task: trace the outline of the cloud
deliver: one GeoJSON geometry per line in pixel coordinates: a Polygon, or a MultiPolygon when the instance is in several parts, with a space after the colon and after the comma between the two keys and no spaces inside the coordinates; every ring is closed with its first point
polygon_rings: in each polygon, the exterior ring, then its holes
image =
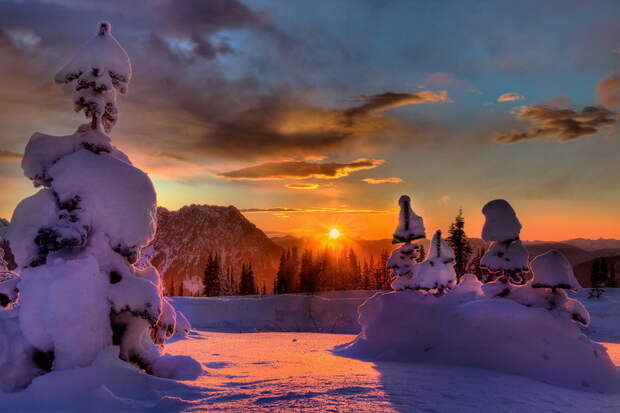
{"type": "Polygon", "coordinates": [[[514,101],[523,100],[526,98],[525,97],[517,93],[513,92],[507,92],[509,93],[504,93],[499,96],[497,100],[497,102],[507,102],[514,101]]]}
{"type": "Polygon", "coordinates": [[[399,183],[403,182],[403,179],[398,177],[389,177],[385,178],[366,178],[361,180],[370,184],[374,184],[393,183],[399,183]]]}
{"type": "Polygon", "coordinates": [[[219,177],[234,180],[273,180],[296,179],[307,179],[311,178],[320,179],[335,179],[347,176],[351,173],[362,170],[371,169],[375,168],[385,162],[384,160],[359,159],[349,163],[340,163],[328,162],[324,163],[301,161],[293,161],[269,162],[236,170],[218,174],[219,177]]]}
{"type": "Polygon", "coordinates": [[[321,186],[319,184],[309,183],[290,183],[285,185],[286,188],[300,190],[312,190],[317,189],[321,186]]]}
{"type": "Polygon", "coordinates": [[[439,88],[443,89],[448,88],[454,88],[463,89],[471,93],[480,94],[482,93],[471,83],[456,77],[451,74],[443,72],[436,72],[424,78],[419,87],[424,88],[439,88]]]}
{"type": "Polygon", "coordinates": [[[616,73],[609,76],[598,83],[597,88],[597,93],[599,101],[602,105],[614,107],[620,105],[620,73],[616,73]]]}
{"type": "Polygon", "coordinates": [[[545,137],[553,137],[557,140],[562,142],[596,134],[604,127],[612,125],[617,122],[616,114],[601,106],[587,106],[580,110],[556,108],[549,106],[525,106],[518,109],[515,113],[517,119],[529,121],[532,125],[529,132],[514,130],[509,133],[497,133],[494,138],[497,142],[508,144],[545,137]]]}
{"type": "Polygon", "coordinates": [[[276,207],[274,208],[257,208],[241,209],[240,211],[244,213],[276,213],[280,214],[295,213],[326,213],[349,214],[386,214],[391,212],[387,210],[363,209],[330,208],[294,208],[276,207]]]}
{"type": "Polygon", "coordinates": [[[0,162],[18,162],[22,160],[23,154],[10,151],[2,149],[0,149],[0,162]]]}
{"type": "Polygon", "coordinates": [[[436,92],[428,90],[423,90],[416,93],[407,93],[387,92],[379,94],[364,96],[359,97],[363,101],[358,105],[344,111],[344,117],[351,118],[367,115],[371,113],[382,111],[402,106],[425,103],[452,102],[445,91],[436,92]]]}

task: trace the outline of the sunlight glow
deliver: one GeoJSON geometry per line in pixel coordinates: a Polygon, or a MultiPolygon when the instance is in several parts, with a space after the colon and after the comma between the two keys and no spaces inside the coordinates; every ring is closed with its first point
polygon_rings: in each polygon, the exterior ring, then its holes
{"type": "Polygon", "coordinates": [[[340,237],[341,235],[340,231],[336,228],[331,228],[333,229],[330,229],[328,234],[330,239],[336,239],[340,237]]]}

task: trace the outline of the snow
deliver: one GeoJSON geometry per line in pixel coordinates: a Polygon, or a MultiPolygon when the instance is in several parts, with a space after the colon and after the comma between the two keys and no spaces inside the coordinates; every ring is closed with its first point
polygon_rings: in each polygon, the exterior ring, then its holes
{"type": "Polygon", "coordinates": [[[432,290],[436,293],[441,294],[447,289],[452,288],[456,282],[456,274],[454,268],[454,251],[441,238],[441,231],[437,231],[434,235],[431,241],[430,248],[425,260],[421,263],[416,265],[414,270],[413,285],[414,289],[432,290]]]}
{"type": "Polygon", "coordinates": [[[300,294],[230,297],[175,297],[171,299],[176,308],[189,318],[193,327],[233,331],[304,331],[338,333],[356,333],[359,329],[357,318],[357,306],[375,292],[371,291],[340,291],[313,295],[300,294]]]}
{"type": "Polygon", "coordinates": [[[362,359],[427,362],[470,366],[500,371],[536,379],[544,382],[567,387],[599,391],[620,390],[618,373],[603,347],[589,340],[580,330],[560,304],[561,310],[551,311],[547,308],[527,307],[509,299],[499,298],[487,298],[479,293],[470,279],[463,292],[458,286],[446,295],[439,297],[409,290],[377,294],[360,306],[358,317],[363,330],[354,341],[338,349],[339,354],[362,359]],[[406,311],[407,317],[399,316],[406,311]]]}
{"type": "MultiPolygon", "coordinates": [[[[529,378],[481,368],[414,361],[370,361],[338,356],[332,349],[352,341],[355,335],[300,332],[264,332],[239,334],[233,327],[227,332],[193,330],[187,338],[173,338],[165,347],[170,356],[189,356],[202,364],[203,373],[197,380],[182,383],[146,375],[118,358],[118,347],[106,347],[90,367],[48,373],[35,379],[32,385],[22,392],[0,395],[3,411],[99,411],[106,412],[129,411],[306,411],[310,412],[345,411],[408,412],[427,411],[468,413],[480,411],[482,405],[486,411],[511,413],[553,411],[614,413],[620,410],[620,392],[597,393],[591,390],[561,387],[529,378]]],[[[613,341],[605,344],[616,365],[620,365],[620,337],[620,290],[608,289],[602,300],[586,300],[587,291],[577,293],[592,312],[593,320],[587,332],[604,341],[613,341]]],[[[206,312],[222,307],[216,313],[236,312],[235,318],[243,321],[248,307],[231,305],[214,298],[181,297],[172,299],[180,307],[193,308],[189,318],[196,324],[206,312]]],[[[345,306],[355,310],[369,292],[327,292],[322,298],[329,298],[333,318],[340,317],[345,306]]],[[[450,298],[456,291],[460,297],[481,295],[480,284],[473,275],[465,275],[462,282],[450,293],[434,300],[450,298]]],[[[252,300],[270,308],[276,300],[292,298],[303,300],[304,295],[252,297],[228,297],[228,302],[252,300]]],[[[247,331],[259,330],[265,321],[254,317],[255,326],[247,325],[247,331]]],[[[497,355],[503,353],[495,348],[486,350],[497,355]]],[[[0,366],[4,352],[5,345],[0,350],[0,366]]],[[[0,312],[2,321],[10,312],[0,312]]],[[[308,324],[308,331],[317,331],[308,324]]],[[[7,372],[0,369],[0,376],[7,372]]]]}
{"type": "MultiPolygon", "coordinates": [[[[83,125],[72,135],[58,137],[35,133],[28,143],[22,164],[25,175],[37,186],[47,187],[19,203],[6,236],[18,263],[19,279],[1,279],[0,290],[1,305],[9,308],[0,319],[0,366],[3,390],[20,391],[31,383],[20,395],[50,389],[50,375],[69,388],[76,384],[63,381],[63,371],[74,380],[80,381],[82,368],[97,370],[97,363],[120,363],[119,358],[151,374],[159,374],[168,378],[195,379],[201,372],[200,364],[188,357],[165,354],[163,343],[177,331],[186,334],[190,327],[184,316],[175,311],[163,296],[159,272],[144,258],[137,267],[133,265],[140,255],[140,250],[152,240],[156,226],[156,194],[149,177],[130,163],[126,155],[111,145],[110,138],[101,132],[101,125],[108,132],[116,119],[115,88],[124,92],[131,75],[131,68],[126,54],[111,35],[109,23],[101,23],[96,39],[59,73],[57,80],[63,82],[77,81],[75,90],[79,105],[94,121],[89,125],[83,125]],[[179,328],[175,324],[177,319],[181,320],[179,328]]],[[[80,396],[116,400],[109,387],[99,384],[94,388],[76,388],[80,396]]],[[[33,400],[46,396],[34,394],[33,400]]]]}
{"type": "Polygon", "coordinates": [[[111,33],[111,24],[107,22],[101,22],[98,26],[98,34],[80,50],[73,59],[56,74],[55,79],[57,83],[75,83],[74,103],[76,112],[84,109],[86,117],[93,119],[93,125],[97,130],[102,126],[108,133],[117,121],[116,90],[122,94],[126,93],[132,74],[131,64],[128,55],[111,33]]]}
{"type": "Polygon", "coordinates": [[[482,230],[482,238],[486,241],[498,241],[500,242],[514,239],[518,239],[521,228],[521,225],[511,205],[506,201],[502,199],[498,199],[489,202],[483,207],[482,212],[486,219],[485,223],[482,230]]]}
{"type": "Polygon", "coordinates": [[[533,287],[552,288],[560,288],[576,290],[582,288],[574,276],[572,267],[564,255],[558,250],[553,249],[534,258],[531,263],[531,268],[534,275],[533,287]]]}
{"type": "Polygon", "coordinates": [[[48,176],[47,171],[53,164],[63,157],[83,148],[89,148],[96,152],[117,152],[110,142],[110,138],[99,131],[93,130],[88,127],[80,127],[74,134],[63,136],[56,136],[39,133],[33,134],[28,142],[22,162],[22,167],[25,176],[34,181],[35,186],[49,186],[52,178],[48,176]]]}
{"type": "Polygon", "coordinates": [[[393,235],[393,239],[392,243],[399,243],[408,242],[425,237],[425,230],[422,218],[414,213],[411,207],[411,201],[410,197],[406,195],[402,195],[399,200],[400,213],[399,214],[399,223],[393,235]]]}
{"type": "Polygon", "coordinates": [[[520,240],[508,242],[492,242],[488,249],[483,256],[480,262],[481,266],[488,269],[491,272],[523,272],[528,270],[528,263],[529,253],[520,240]]]}
{"type": "Polygon", "coordinates": [[[131,165],[114,158],[107,154],[95,154],[90,151],[82,149],[64,157],[50,168],[49,173],[53,180],[53,188],[61,202],[66,202],[77,196],[80,199],[75,213],[82,225],[88,226],[92,231],[105,233],[108,237],[111,246],[122,251],[126,250],[137,257],[137,250],[147,244],[154,236],[156,225],[156,195],[153,185],[146,174],[131,165]]]}
{"type": "Polygon", "coordinates": [[[31,262],[38,256],[38,249],[36,245],[33,241],[38,233],[39,228],[49,225],[55,221],[58,211],[53,193],[48,189],[42,189],[35,194],[21,201],[17,206],[12,215],[11,222],[6,234],[6,238],[9,242],[11,250],[14,255],[17,265],[21,267],[27,266],[31,262]]]}
{"type": "Polygon", "coordinates": [[[207,372],[195,382],[189,383],[203,389],[202,397],[186,409],[194,411],[294,411],[316,412],[337,411],[477,413],[481,411],[509,413],[558,411],[582,413],[614,413],[620,410],[620,394],[603,394],[554,386],[530,379],[494,371],[460,366],[382,361],[373,362],[336,356],[330,349],[354,339],[352,335],[282,332],[240,334],[197,330],[188,339],[177,341],[166,346],[174,354],[187,354],[203,363],[207,372]]]}

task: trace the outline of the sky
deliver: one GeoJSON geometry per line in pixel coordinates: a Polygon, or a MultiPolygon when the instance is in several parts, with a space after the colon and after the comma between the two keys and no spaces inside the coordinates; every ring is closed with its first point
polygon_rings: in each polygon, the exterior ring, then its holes
{"type": "Polygon", "coordinates": [[[187,204],[235,205],[256,225],[270,234],[313,235],[337,226],[346,236],[370,239],[389,238],[396,224],[398,196],[410,194],[415,212],[424,217],[427,230],[446,229],[461,208],[469,235],[478,238],[483,220],[481,209],[487,201],[503,197],[513,205],[523,225],[522,239],[557,240],[572,238],[620,238],[620,218],[618,111],[620,107],[620,3],[616,1],[500,1],[326,0],[313,2],[298,0],[154,0],[150,1],[0,0],[0,216],[9,218],[18,201],[37,190],[21,172],[20,157],[33,132],[68,135],[84,122],[83,114],[73,112],[69,89],[53,84],[53,76],[94,33],[100,20],[111,21],[113,33],[131,57],[134,71],[128,94],[119,98],[119,120],[111,134],[114,143],[153,178],[160,205],[172,210],[187,204]]]}

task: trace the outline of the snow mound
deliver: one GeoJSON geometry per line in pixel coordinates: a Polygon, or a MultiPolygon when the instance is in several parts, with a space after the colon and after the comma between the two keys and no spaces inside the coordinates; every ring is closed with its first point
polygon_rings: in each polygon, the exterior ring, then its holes
{"type": "Polygon", "coordinates": [[[27,389],[18,393],[2,394],[2,410],[7,411],[165,411],[180,411],[189,406],[192,400],[199,399],[201,395],[198,389],[166,379],[149,376],[119,359],[119,349],[115,346],[110,346],[101,351],[92,365],[83,368],[56,371],[37,377],[27,389]],[[174,393],[174,397],[165,395],[174,393]]]}
{"type": "Polygon", "coordinates": [[[468,276],[448,294],[438,297],[411,290],[376,294],[359,307],[359,321],[363,330],[354,341],[335,349],[338,354],[363,359],[401,361],[414,361],[462,365],[496,370],[532,378],[555,385],[597,391],[620,390],[620,378],[604,347],[588,339],[572,321],[570,315],[564,311],[553,311],[539,307],[529,307],[509,299],[489,298],[482,293],[481,284],[472,276],[468,276]]]}
{"type": "Polygon", "coordinates": [[[498,199],[489,202],[483,207],[482,212],[486,219],[485,223],[482,230],[482,238],[486,241],[504,241],[518,238],[521,229],[521,225],[511,205],[506,201],[502,199],[498,199]]]}
{"type": "Polygon", "coordinates": [[[534,258],[531,263],[531,269],[534,274],[533,287],[554,288],[559,288],[575,290],[582,288],[574,275],[572,267],[564,255],[558,250],[553,249],[534,258]]]}

